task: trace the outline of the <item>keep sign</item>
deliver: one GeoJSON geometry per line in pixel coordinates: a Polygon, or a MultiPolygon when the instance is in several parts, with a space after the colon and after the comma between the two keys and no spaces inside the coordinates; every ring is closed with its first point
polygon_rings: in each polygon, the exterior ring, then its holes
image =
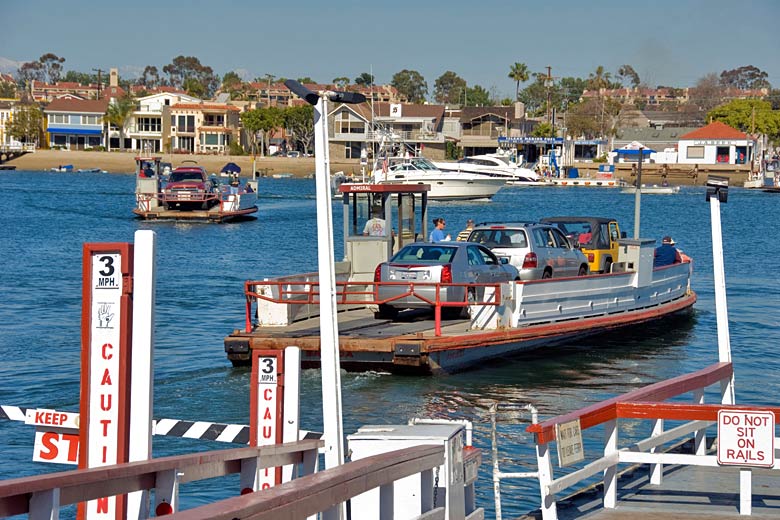
{"type": "Polygon", "coordinates": [[[742,410],[720,410],[718,414],[718,435],[717,460],[720,465],[728,465],[766,467],[772,467],[774,463],[774,439],[775,421],[774,414],[769,412],[742,410]]]}

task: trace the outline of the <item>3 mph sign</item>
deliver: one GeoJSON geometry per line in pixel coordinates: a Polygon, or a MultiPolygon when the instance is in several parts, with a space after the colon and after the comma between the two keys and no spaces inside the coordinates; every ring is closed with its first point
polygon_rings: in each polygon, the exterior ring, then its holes
{"type": "Polygon", "coordinates": [[[772,467],[774,463],[774,442],[775,418],[772,412],[742,410],[719,410],[718,417],[718,435],[717,460],[720,465],[729,465],[763,467],[772,467]]]}

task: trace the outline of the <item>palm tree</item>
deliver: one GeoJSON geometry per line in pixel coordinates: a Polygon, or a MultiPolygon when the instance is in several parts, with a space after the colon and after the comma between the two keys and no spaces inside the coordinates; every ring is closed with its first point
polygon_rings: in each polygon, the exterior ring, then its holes
{"type": "Polygon", "coordinates": [[[611,84],[611,74],[605,71],[604,67],[600,65],[597,67],[596,71],[590,74],[588,79],[589,87],[595,90],[598,90],[602,88],[608,88],[611,84]]]}
{"type": "MultiPolygon", "coordinates": [[[[128,96],[121,98],[109,104],[104,119],[109,125],[109,131],[110,129],[110,124],[116,125],[120,132],[120,148],[124,149],[124,128],[128,120],[135,108],[135,104],[132,98],[128,96]]],[[[106,147],[110,150],[110,136],[106,147]]]]}
{"type": "Polygon", "coordinates": [[[530,76],[528,68],[526,64],[524,63],[515,62],[511,67],[508,77],[516,81],[516,101],[519,97],[519,87],[520,83],[528,81],[530,76]]]}

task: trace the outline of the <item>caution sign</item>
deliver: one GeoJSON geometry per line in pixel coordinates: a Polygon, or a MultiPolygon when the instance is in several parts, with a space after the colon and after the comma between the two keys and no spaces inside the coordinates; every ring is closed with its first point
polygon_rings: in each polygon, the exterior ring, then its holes
{"type": "MultiPolygon", "coordinates": [[[[132,245],[125,243],[111,244],[84,244],[84,266],[82,322],[82,359],[81,390],[78,461],[79,468],[92,468],[128,462],[129,386],[131,311],[132,277],[132,245]]],[[[78,518],[109,520],[121,518],[124,510],[124,496],[112,496],[90,501],[79,506],[78,518]]],[[[66,439],[49,437],[49,444],[60,449],[66,439]]],[[[55,415],[48,416],[44,413],[37,417],[45,421],[67,420],[55,415]]]]}
{"type": "MultiPolygon", "coordinates": [[[[278,444],[282,442],[282,410],[283,384],[281,370],[283,363],[283,353],[279,351],[255,351],[253,355],[252,374],[252,386],[250,394],[251,413],[250,418],[250,443],[257,446],[278,444]]],[[[267,489],[281,482],[281,468],[265,468],[260,470],[257,483],[258,489],[267,489]]]]}
{"type": "Polygon", "coordinates": [[[774,463],[774,439],[775,421],[773,412],[741,410],[719,410],[718,417],[718,435],[717,460],[720,465],[729,465],[763,467],[772,467],[774,463]]]}

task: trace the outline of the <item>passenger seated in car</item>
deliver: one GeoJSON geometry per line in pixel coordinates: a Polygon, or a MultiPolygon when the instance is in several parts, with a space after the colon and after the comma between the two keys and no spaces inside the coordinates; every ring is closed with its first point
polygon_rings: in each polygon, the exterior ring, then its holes
{"type": "Polygon", "coordinates": [[[592,238],[592,231],[590,227],[591,226],[587,226],[583,228],[583,232],[579,234],[578,238],[578,242],[581,244],[589,244],[592,238]]]}

